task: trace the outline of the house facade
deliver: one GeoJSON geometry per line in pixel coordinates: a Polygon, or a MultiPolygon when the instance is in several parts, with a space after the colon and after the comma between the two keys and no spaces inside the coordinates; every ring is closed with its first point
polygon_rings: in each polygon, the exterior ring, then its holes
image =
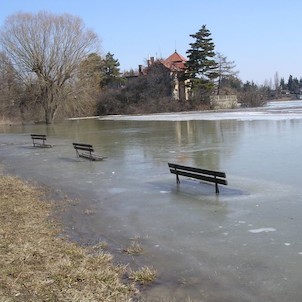
{"type": "Polygon", "coordinates": [[[164,60],[161,60],[162,64],[167,68],[170,70],[170,74],[172,81],[172,94],[174,99],[177,100],[188,100],[189,96],[189,87],[186,85],[188,80],[184,80],[184,76],[186,69],[186,68],[185,64],[188,60],[181,55],[175,50],[175,52],[169,56],[169,57],[164,60]]]}

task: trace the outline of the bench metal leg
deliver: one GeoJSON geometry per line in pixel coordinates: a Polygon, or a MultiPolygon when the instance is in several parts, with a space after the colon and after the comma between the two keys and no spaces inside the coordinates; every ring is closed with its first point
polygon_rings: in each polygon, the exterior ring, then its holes
{"type": "MultiPolygon", "coordinates": [[[[219,191],[218,184],[219,183],[215,182],[215,188],[216,194],[219,194],[219,191]]],[[[215,178],[216,180],[216,177],[215,178]]]]}
{"type": "Polygon", "coordinates": [[[176,176],[176,183],[179,184],[180,184],[179,176],[176,169],[175,168],[176,176]]]}
{"type": "Polygon", "coordinates": [[[216,194],[219,194],[219,190],[217,180],[216,174],[214,177],[215,181],[215,190],[216,194]]]}
{"type": "Polygon", "coordinates": [[[218,185],[219,184],[215,183],[216,194],[219,194],[219,190],[218,185]]]}

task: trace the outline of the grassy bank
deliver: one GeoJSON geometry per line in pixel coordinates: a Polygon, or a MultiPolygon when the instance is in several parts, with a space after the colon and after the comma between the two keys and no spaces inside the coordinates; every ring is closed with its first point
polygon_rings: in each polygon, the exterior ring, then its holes
{"type": "Polygon", "coordinates": [[[137,292],[135,280],[135,273],[128,273],[126,267],[113,265],[111,256],[103,251],[100,247],[84,248],[59,237],[60,230],[51,216],[53,205],[49,202],[43,201],[43,196],[37,189],[26,183],[13,177],[0,175],[0,301],[105,301],[129,301],[137,292]]]}

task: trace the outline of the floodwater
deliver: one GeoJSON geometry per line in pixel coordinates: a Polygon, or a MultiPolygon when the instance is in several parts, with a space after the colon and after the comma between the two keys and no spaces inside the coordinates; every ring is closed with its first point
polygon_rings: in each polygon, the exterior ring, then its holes
{"type": "Polygon", "coordinates": [[[5,171],[53,188],[58,196],[72,196],[76,200],[65,213],[64,220],[67,232],[71,238],[85,244],[92,244],[107,240],[109,248],[117,255],[117,260],[154,267],[158,273],[158,280],[143,293],[155,301],[185,301],[236,302],[250,301],[265,302],[302,301],[302,188],[301,183],[302,161],[302,101],[283,103],[271,103],[268,107],[257,110],[232,112],[165,114],[145,116],[115,116],[102,119],[72,120],[52,125],[3,126],[0,130],[0,159],[5,171]],[[169,173],[167,162],[171,162],[226,172],[229,186],[220,186],[220,194],[216,196],[214,186],[181,177],[181,184],[176,186],[175,175],[169,173]],[[76,157],[72,142],[92,143],[97,153],[107,157],[104,161],[92,162],[76,157]],[[55,145],[49,149],[32,148],[30,133],[48,134],[48,143],[55,145]],[[122,256],[122,249],[130,245],[132,238],[138,239],[144,250],[143,256],[122,256]]]}

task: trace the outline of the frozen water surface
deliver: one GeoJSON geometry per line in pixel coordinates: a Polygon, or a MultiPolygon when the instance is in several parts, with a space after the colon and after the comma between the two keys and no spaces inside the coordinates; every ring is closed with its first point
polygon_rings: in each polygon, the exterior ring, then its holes
{"type": "Polygon", "coordinates": [[[6,171],[54,188],[58,194],[67,194],[76,199],[64,217],[66,228],[71,237],[85,244],[91,244],[106,240],[119,261],[151,265],[158,271],[158,281],[145,292],[148,297],[161,299],[174,297],[176,301],[184,301],[188,297],[197,301],[258,301],[302,301],[302,251],[301,232],[302,199],[301,174],[302,124],[301,101],[270,103],[266,108],[226,112],[166,114],[146,116],[115,116],[99,119],[73,120],[48,126],[37,125],[2,127],[0,137],[0,160],[6,171]],[[175,176],[169,173],[167,162],[172,162],[223,171],[227,174],[228,186],[220,186],[220,195],[215,195],[214,186],[181,177],[180,185],[176,185],[175,176]],[[99,154],[107,156],[106,161],[92,162],[76,158],[72,142],[92,143],[99,154]],[[119,251],[130,244],[132,238],[138,237],[145,252],[136,258],[121,256],[119,251]],[[47,133],[49,142],[55,146],[50,149],[36,149],[32,147],[29,133],[47,133]]]}

